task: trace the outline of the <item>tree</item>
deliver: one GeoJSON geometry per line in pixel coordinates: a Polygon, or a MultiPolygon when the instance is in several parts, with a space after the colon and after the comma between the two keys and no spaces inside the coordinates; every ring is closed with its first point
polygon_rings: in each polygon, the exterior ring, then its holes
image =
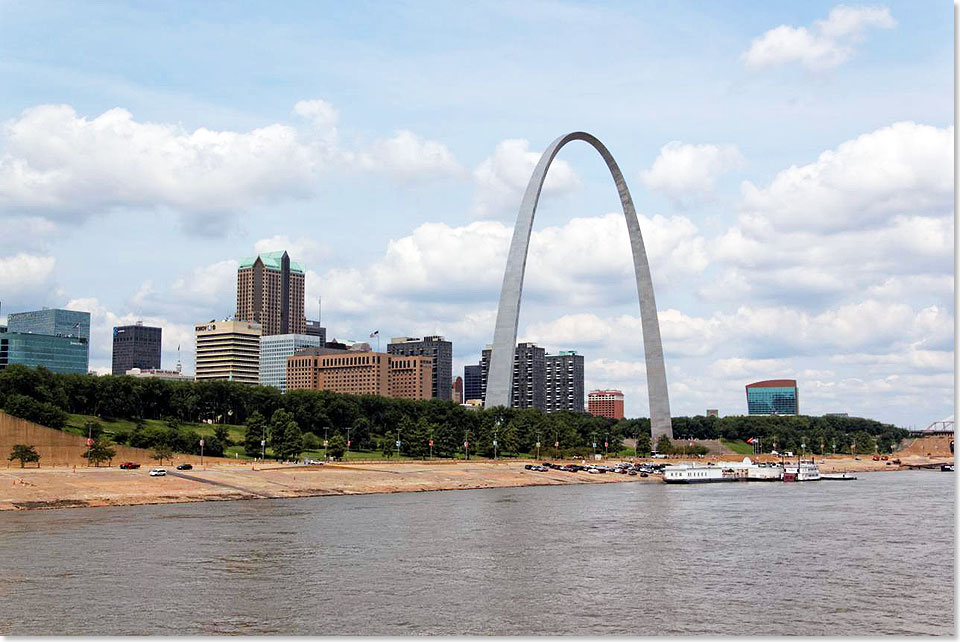
{"type": "Polygon", "coordinates": [[[303,435],[303,442],[304,450],[311,451],[315,451],[319,449],[321,444],[318,436],[311,432],[305,432],[303,435]]]}
{"type": "Polygon", "coordinates": [[[16,444],[13,448],[8,458],[8,461],[19,460],[22,469],[25,463],[37,462],[39,467],[40,456],[37,452],[34,446],[28,445],[16,444]]]}
{"type": "Polygon", "coordinates": [[[172,458],[173,450],[168,444],[159,444],[154,447],[154,453],[151,458],[158,460],[158,462],[161,466],[164,459],[170,460],[172,458]]]}
{"type": "Polygon", "coordinates": [[[649,433],[642,432],[637,436],[636,450],[637,456],[648,455],[651,450],[651,437],[649,433]]]}
{"type": "Polygon", "coordinates": [[[671,439],[666,435],[661,435],[657,442],[657,452],[664,454],[671,454],[675,451],[671,439]]]}
{"type": "Polygon", "coordinates": [[[115,449],[111,448],[109,442],[102,437],[95,440],[93,443],[83,455],[84,458],[88,459],[88,464],[91,463],[98,467],[101,462],[111,461],[116,454],[115,449]]]}
{"type": "Polygon", "coordinates": [[[224,448],[229,447],[232,443],[229,437],[229,432],[226,426],[221,424],[215,427],[214,432],[214,438],[224,446],[224,448]]]}
{"type": "Polygon", "coordinates": [[[277,458],[283,460],[297,458],[303,450],[303,438],[301,430],[293,415],[280,407],[273,415],[270,422],[271,444],[274,453],[277,458]]]}
{"type": "Polygon", "coordinates": [[[258,411],[254,411],[249,417],[246,424],[246,429],[244,439],[244,452],[249,457],[258,457],[262,451],[261,440],[265,439],[266,435],[266,420],[262,414],[258,411]]]}
{"type": "Polygon", "coordinates": [[[340,433],[336,433],[329,441],[327,452],[328,452],[328,456],[336,460],[341,460],[346,450],[346,440],[340,433]]]}

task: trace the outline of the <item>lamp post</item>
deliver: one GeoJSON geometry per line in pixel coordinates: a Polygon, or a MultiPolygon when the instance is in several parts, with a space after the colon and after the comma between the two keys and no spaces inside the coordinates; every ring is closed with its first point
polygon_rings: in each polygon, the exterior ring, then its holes
{"type": "Polygon", "coordinates": [[[538,430],[537,437],[536,445],[537,453],[537,458],[539,461],[540,457],[541,435],[541,434],[538,430]]]}
{"type": "Polygon", "coordinates": [[[349,454],[350,450],[351,443],[350,436],[350,429],[348,426],[347,431],[347,451],[349,454]]]}
{"type": "Polygon", "coordinates": [[[261,462],[265,461],[265,445],[266,441],[265,436],[265,423],[262,427],[261,450],[261,462]]]}
{"type": "Polygon", "coordinates": [[[594,431],[591,435],[592,446],[594,450],[594,455],[595,457],[597,453],[596,451],[597,449],[596,434],[594,431]]]}
{"type": "Polygon", "coordinates": [[[605,440],[604,445],[605,449],[604,458],[608,458],[609,434],[605,434],[605,440]]]}
{"type": "Polygon", "coordinates": [[[324,460],[326,461],[328,457],[327,451],[328,445],[328,433],[329,427],[324,427],[324,460]]]}
{"type": "Polygon", "coordinates": [[[401,444],[400,435],[400,430],[398,426],[397,432],[396,447],[397,457],[399,460],[400,454],[400,448],[401,444]]]}

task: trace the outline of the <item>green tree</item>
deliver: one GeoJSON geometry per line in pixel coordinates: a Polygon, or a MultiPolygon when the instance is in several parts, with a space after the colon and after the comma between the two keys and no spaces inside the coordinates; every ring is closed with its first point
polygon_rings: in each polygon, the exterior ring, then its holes
{"type": "Polygon", "coordinates": [[[637,456],[642,456],[649,455],[651,451],[651,437],[649,433],[642,432],[637,436],[636,450],[637,456]]]}
{"type": "Polygon", "coordinates": [[[153,459],[158,460],[159,465],[162,465],[163,460],[165,459],[169,461],[172,457],[173,451],[169,445],[165,444],[159,444],[154,447],[154,453],[152,456],[153,459]]]}
{"type": "Polygon", "coordinates": [[[111,448],[109,442],[102,437],[95,440],[94,442],[83,455],[84,458],[88,459],[88,463],[92,463],[98,467],[100,463],[107,461],[111,461],[116,454],[115,449],[111,448]]]}
{"type": "Polygon", "coordinates": [[[226,426],[221,424],[215,427],[214,432],[214,438],[223,445],[224,448],[229,447],[232,443],[229,437],[229,431],[226,426]]]}
{"type": "Polygon", "coordinates": [[[259,457],[263,449],[260,442],[266,438],[266,430],[267,422],[263,415],[258,411],[254,411],[247,420],[244,438],[244,452],[249,457],[259,457]]]}
{"type": "Polygon", "coordinates": [[[303,436],[298,423],[294,420],[293,415],[280,407],[272,416],[270,425],[271,443],[275,456],[282,460],[297,458],[303,450],[303,436]]]}
{"type": "Polygon", "coordinates": [[[15,444],[8,458],[8,461],[19,460],[22,469],[26,463],[37,462],[39,467],[40,456],[37,452],[34,446],[19,444],[15,444]]]}
{"type": "Polygon", "coordinates": [[[664,454],[673,454],[674,450],[673,443],[667,435],[661,435],[657,442],[657,452],[664,454]]]}
{"type": "Polygon", "coordinates": [[[309,451],[315,451],[319,449],[321,445],[319,437],[312,432],[305,432],[303,435],[303,444],[304,450],[309,451]]]}
{"type": "Polygon", "coordinates": [[[328,456],[336,460],[341,460],[345,454],[346,448],[346,439],[339,433],[337,433],[329,440],[327,452],[328,452],[328,456]]]}

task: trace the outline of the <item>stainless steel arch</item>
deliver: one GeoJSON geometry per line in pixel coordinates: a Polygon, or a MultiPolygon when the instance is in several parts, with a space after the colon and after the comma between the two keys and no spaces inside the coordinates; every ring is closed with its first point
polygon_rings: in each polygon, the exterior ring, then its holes
{"type": "Polygon", "coordinates": [[[662,346],[652,280],[641,233],[632,199],[623,176],[615,160],[605,146],[596,137],[584,132],[573,132],[557,138],[543,153],[531,177],[522,200],[509,253],[502,286],[488,375],[485,406],[490,407],[500,405],[509,406],[511,401],[513,363],[525,266],[535,212],[547,171],[558,151],[570,141],[579,140],[587,142],[599,152],[611,173],[619,193],[632,249],[640,308],[653,442],[663,435],[673,438],[662,346]]]}

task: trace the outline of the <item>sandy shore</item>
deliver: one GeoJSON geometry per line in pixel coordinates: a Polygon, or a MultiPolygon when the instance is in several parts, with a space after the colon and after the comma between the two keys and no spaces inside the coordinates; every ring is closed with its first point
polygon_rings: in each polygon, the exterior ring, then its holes
{"type": "MultiPolygon", "coordinates": [[[[0,468],[0,510],[13,510],[148,504],[381,493],[551,485],[660,482],[657,476],[644,477],[613,474],[593,475],[555,471],[541,472],[524,470],[524,461],[497,462],[487,461],[444,462],[342,463],[319,466],[239,465],[221,465],[180,472],[169,466],[165,477],[149,477],[149,466],[136,470],[121,470],[117,468],[38,469],[0,468]]],[[[892,471],[903,468],[884,461],[875,462],[869,458],[829,457],[817,460],[822,472],[892,471]]],[[[951,457],[900,457],[904,466],[953,462],[951,457]]]]}

